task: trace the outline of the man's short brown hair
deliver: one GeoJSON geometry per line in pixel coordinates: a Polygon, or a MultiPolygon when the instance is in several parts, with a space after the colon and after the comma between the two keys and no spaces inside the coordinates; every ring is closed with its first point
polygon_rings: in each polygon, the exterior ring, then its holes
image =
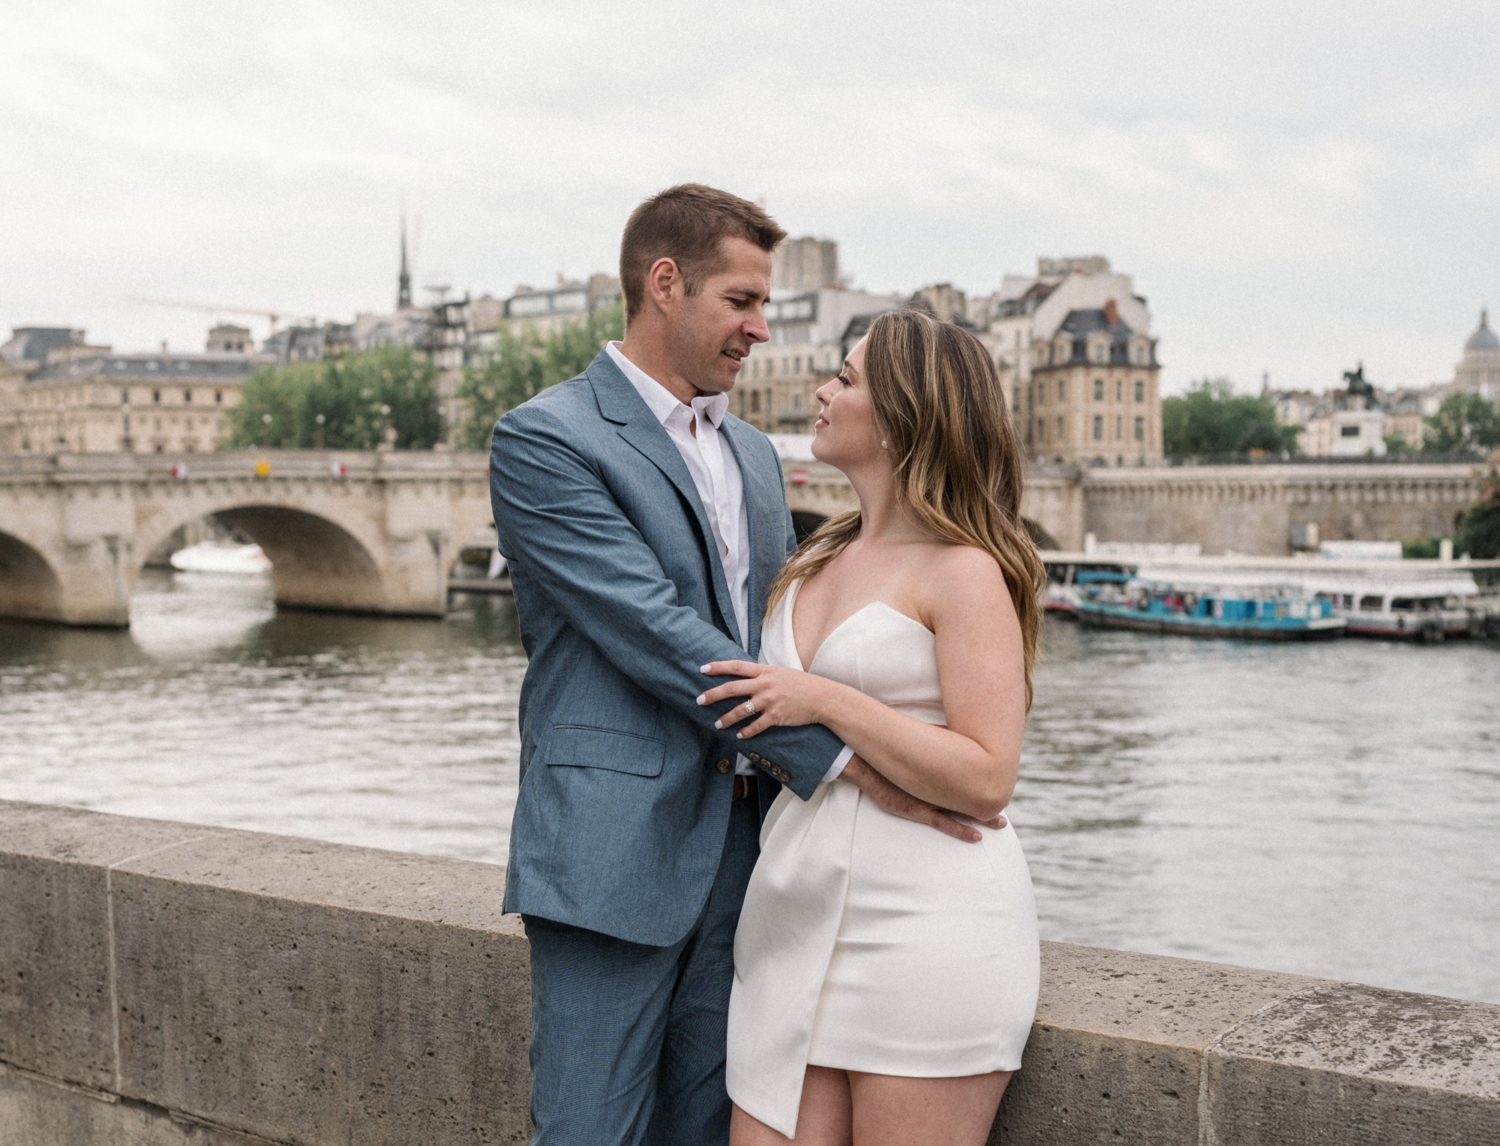
{"type": "Polygon", "coordinates": [[[699,184],[688,183],[673,186],[644,201],[631,214],[623,234],[620,261],[620,276],[628,318],[637,314],[644,300],[647,273],[656,260],[672,257],[682,275],[687,295],[696,294],[706,279],[724,267],[721,239],[741,237],[769,253],[787,234],[758,205],[718,189],[699,184]]]}

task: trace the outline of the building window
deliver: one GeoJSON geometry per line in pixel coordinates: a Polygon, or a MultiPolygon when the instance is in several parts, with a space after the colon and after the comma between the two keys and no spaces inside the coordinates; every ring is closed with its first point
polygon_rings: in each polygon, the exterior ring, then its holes
{"type": "Polygon", "coordinates": [[[1133,434],[1135,442],[1144,442],[1144,437],[1145,419],[1137,416],[1134,420],[1133,434]]]}
{"type": "Polygon", "coordinates": [[[1144,403],[1145,385],[1143,381],[1137,380],[1134,385],[1134,401],[1137,403],[1144,403]]]}
{"type": "Polygon", "coordinates": [[[152,399],[154,403],[160,403],[161,399],[161,394],[159,390],[153,390],[152,395],[152,399]]]}
{"type": "Polygon", "coordinates": [[[1093,440],[1098,441],[1103,441],[1103,426],[1104,420],[1102,415],[1096,415],[1093,419],[1093,440]]]}
{"type": "Polygon", "coordinates": [[[1116,415],[1114,437],[1117,442],[1123,438],[1123,420],[1122,416],[1116,415]]]}
{"type": "Polygon", "coordinates": [[[760,390],[752,390],[750,396],[750,408],[752,413],[760,413],[761,395],[760,390]]]}
{"type": "Polygon", "coordinates": [[[1118,404],[1122,399],[1122,390],[1123,384],[1122,380],[1116,379],[1115,396],[1115,400],[1118,404]]]}
{"type": "Polygon", "coordinates": [[[1344,438],[1356,438],[1360,436],[1360,425],[1345,425],[1340,428],[1340,435],[1344,438]]]}
{"type": "Polygon", "coordinates": [[[802,358],[799,356],[794,359],[794,363],[793,374],[800,374],[802,371],[802,358]]]}
{"type": "Polygon", "coordinates": [[[1057,439],[1060,443],[1065,437],[1065,419],[1059,415],[1056,422],[1057,428],[1057,439]]]}
{"type": "Polygon", "coordinates": [[[1094,379],[1093,396],[1095,402],[1102,402],[1104,399],[1104,381],[1101,379],[1094,379]]]}
{"type": "Polygon", "coordinates": [[[129,390],[121,390],[121,398],[120,398],[122,405],[129,405],[129,390]]]}
{"type": "Polygon", "coordinates": [[[1060,405],[1066,401],[1066,383],[1064,379],[1057,380],[1057,400],[1060,405]]]}
{"type": "Polygon", "coordinates": [[[216,390],[214,393],[214,400],[216,404],[222,404],[222,391],[216,390]]]}
{"type": "Polygon", "coordinates": [[[1043,445],[1046,441],[1046,434],[1045,419],[1039,418],[1037,421],[1037,441],[1043,445]]]}
{"type": "Polygon", "coordinates": [[[183,395],[185,403],[190,404],[192,400],[192,394],[191,390],[184,390],[183,395]]]}

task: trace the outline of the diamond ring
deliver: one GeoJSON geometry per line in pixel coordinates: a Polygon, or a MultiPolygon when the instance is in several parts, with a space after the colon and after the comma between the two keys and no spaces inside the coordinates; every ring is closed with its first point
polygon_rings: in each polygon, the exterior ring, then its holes
{"type": "Polygon", "coordinates": [[[743,706],[748,714],[756,714],[757,710],[752,699],[747,699],[743,706]]]}

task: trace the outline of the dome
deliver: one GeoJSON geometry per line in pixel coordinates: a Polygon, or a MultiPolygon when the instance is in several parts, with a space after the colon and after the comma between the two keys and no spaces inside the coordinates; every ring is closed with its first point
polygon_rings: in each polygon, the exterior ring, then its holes
{"type": "Polygon", "coordinates": [[[1487,311],[1482,311],[1478,328],[1470,337],[1465,344],[1465,352],[1476,351],[1500,351],[1500,341],[1489,328],[1487,322],[1487,311]]]}

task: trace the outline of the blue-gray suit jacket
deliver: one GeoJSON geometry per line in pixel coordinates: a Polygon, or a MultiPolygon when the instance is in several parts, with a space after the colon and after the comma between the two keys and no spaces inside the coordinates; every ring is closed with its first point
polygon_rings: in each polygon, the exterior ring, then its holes
{"type": "Polygon", "coordinates": [[[840,741],[822,725],[769,729],[745,745],[712,724],[731,704],[700,707],[694,698],[713,683],[699,671],[710,660],[755,659],[768,586],[794,544],[778,455],[764,435],[728,414],[720,425],[743,474],[751,553],[748,649],[741,647],[729,588],[698,492],[678,450],[628,379],[603,351],[582,375],[547,390],[503,417],[494,429],[490,469],[491,495],[501,550],[509,560],[522,639],[530,660],[520,699],[521,780],[512,829],[504,907],[643,944],[668,945],[686,936],[707,901],[724,844],[732,798],[732,763],[740,750],[757,764],[765,788],[774,777],[807,799],[840,750],[840,741]]]}

